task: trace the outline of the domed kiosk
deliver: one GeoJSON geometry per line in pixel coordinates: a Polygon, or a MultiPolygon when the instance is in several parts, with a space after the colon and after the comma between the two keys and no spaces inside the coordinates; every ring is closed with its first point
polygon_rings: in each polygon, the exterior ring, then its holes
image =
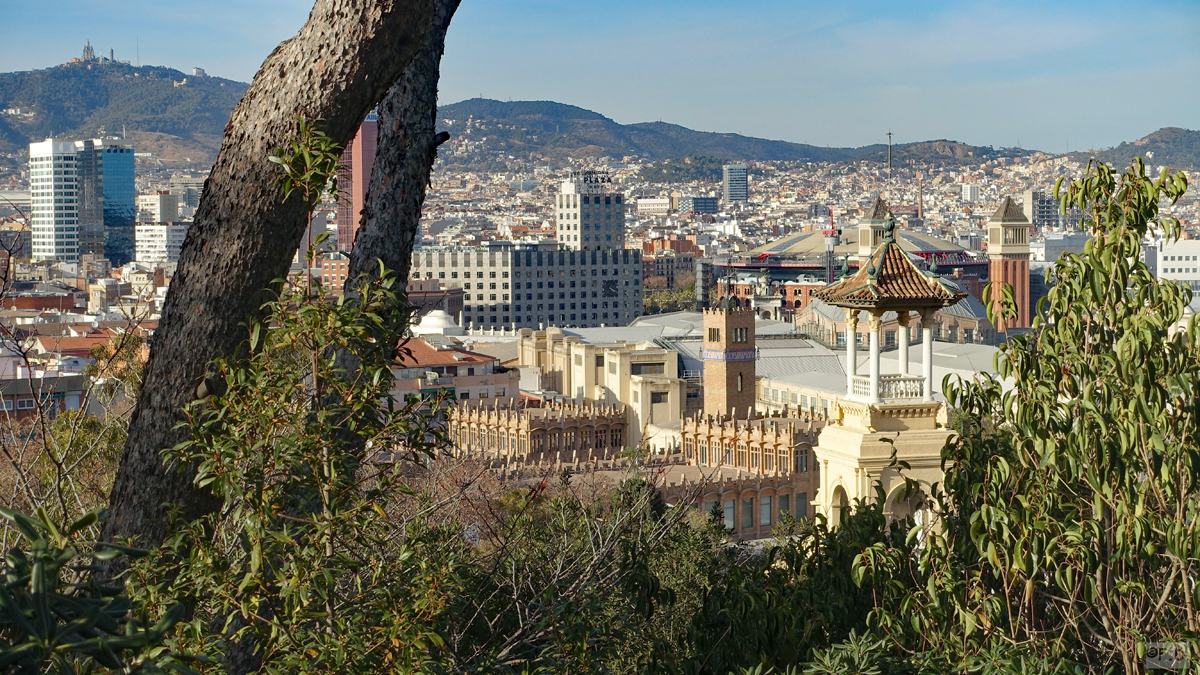
{"type": "Polygon", "coordinates": [[[421,337],[428,335],[461,336],[466,332],[456,323],[451,315],[442,309],[434,309],[423,316],[418,324],[411,327],[411,331],[414,336],[421,337]]]}

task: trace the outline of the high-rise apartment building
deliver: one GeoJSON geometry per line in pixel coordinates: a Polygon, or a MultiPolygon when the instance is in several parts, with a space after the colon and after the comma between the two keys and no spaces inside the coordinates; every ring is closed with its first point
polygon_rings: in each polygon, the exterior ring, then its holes
{"type": "Polygon", "coordinates": [[[1022,211],[1034,229],[1039,231],[1058,227],[1060,222],[1060,204],[1053,196],[1037,190],[1028,190],[1023,193],[1022,211]]]}
{"type": "Polygon", "coordinates": [[[187,230],[187,223],[140,223],[135,226],[136,256],[136,261],[140,263],[153,264],[173,264],[178,262],[180,252],[187,230]]]}
{"type": "Polygon", "coordinates": [[[348,252],[352,250],[365,201],[366,194],[371,178],[378,140],[378,116],[372,112],[367,117],[350,143],[343,152],[337,173],[339,194],[336,218],[337,230],[337,246],[339,251],[348,252]]]}
{"type": "Polygon", "coordinates": [[[744,164],[730,164],[723,166],[722,198],[726,203],[730,203],[748,200],[748,167],[744,164]]]}
{"type": "Polygon", "coordinates": [[[173,222],[179,220],[180,210],[180,195],[167,192],[161,192],[153,194],[138,195],[138,223],[156,223],[173,222]]]}
{"type": "Polygon", "coordinates": [[[70,142],[49,140],[30,144],[32,242],[32,257],[39,260],[52,259],[77,262],[82,254],[103,254],[118,266],[127,262],[134,256],[134,224],[136,209],[133,148],[126,142],[118,139],[100,139],[70,142]]]}
{"type": "Polygon", "coordinates": [[[505,241],[481,247],[422,247],[414,250],[411,271],[411,280],[435,279],[444,287],[464,289],[461,326],[479,328],[515,328],[624,326],[642,314],[642,251],[628,249],[572,250],[549,243],[516,246],[505,241]]]}
{"type": "MultiPolygon", "coordinates": [[[[79,159],[74,142],[63,142],[48,140],[29,145],[31,202],[32,258],[37,261],[47,259],[74,262],[79,261],[80,202],[82,198],[79,159]]],[[[90,216],[95,217],[94,202],[86,208],[90,216]]]]}
{"type": "Polygon", "coordinates": [[[611,178],[605,172],[583,171],[576,174],[562,182],[555,204],[557,240],[562,246],[574,250],[586,250],[623,249],[625,245],[625,206],[623,195],[612,190],[611,178]]]}
{"type": "Polygon", "coordinates": [[[963,183],[961,186],[961,198],[963,202],[970,203],[978,203],[980,196],[980,189],[978,184],[972,183],[963,183]]]}

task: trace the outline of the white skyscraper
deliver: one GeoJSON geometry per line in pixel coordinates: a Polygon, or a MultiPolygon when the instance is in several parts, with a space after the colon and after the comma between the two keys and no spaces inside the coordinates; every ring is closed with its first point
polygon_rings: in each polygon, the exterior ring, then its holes
{"type": "Polygon", "coordinates": [[[30,144],[31,232],[32,249],[31,255],[34,260],[53,259],[75,262],[79,261],[79,214],[82,189],[75,143],[50,140],[30,144]]]}
{"type": "Polygon", "coordinates": [[[723,166],[722,193],[722,200],[728,204],[748,200],[748,168],[746,164],[730,164],[723,166]]]}
{"type": "Polygon", "coordinates": [[[624,201],[622,194],[610,191],[612,186],[611,177],[605,172],[584,171],[576,173],[562,183],[560,193],[556,198],[557,241],[571,250],[625,249],[624,201]]]}
{"type": "Polygon", "coordinates": [[[133,148],[125,141],[113,139],[67,142],[48,140],[30,144],[31,218],[32,258],[36,260],[50,259],[77,262],[84,253],[103,254],[115,263],[122,264],[132,258],[134,243],[133,223],[135,208],[133,148]]]}
{"type": "Polygon", "coordinates": [[[979,201],[980,195],[980,189],[978,184],[972,183],[963,183],[961,186],[962,193],[961,194],[962,201],[968,203],[975,203],[979,201]]]}

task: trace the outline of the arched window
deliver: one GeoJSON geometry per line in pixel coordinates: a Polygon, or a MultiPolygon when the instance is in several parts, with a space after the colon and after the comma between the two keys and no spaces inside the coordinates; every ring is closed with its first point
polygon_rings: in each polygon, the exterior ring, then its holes
{"type": "Polygon", "coordinates": [[[743,392],[743,374],[739,372],[737,380],[737,388],[738,392],[743,392]]]}

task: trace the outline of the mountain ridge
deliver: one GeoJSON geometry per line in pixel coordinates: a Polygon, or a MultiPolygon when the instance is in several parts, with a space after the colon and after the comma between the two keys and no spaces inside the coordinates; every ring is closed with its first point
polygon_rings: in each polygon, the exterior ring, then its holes
{"type": "Polygon", "coordinates": [[[1092,157],[1108,163],[1119,169],[1128,165],[1134,156],[1143,156],[1148,167],[1166,166],[1179,169],[1200,168],[1200,131],[1187,129],[1180,127],[1164,127],[1132,142],[1124,142],[1115,147],[1102,150],[1070,154],[1083,159],[1092,157]]]}
{"type": "MultiPolygon", "coordinates": [[[[38,70],[0,73],[0,163],[13,164],[29,143],[50,136],[71,140],[126,132],[137,147],[153,152],[157,158],[200,166],[215,159],[230,114],[249,85],[225,78],[192,75],[164,66],[137,66],[100,59],[73,62],[38,70]]],[[[655,162],[679,160],[690,155],[754,161],[761,160],[830,162],[849,161],[886,161],[886,145],[874,144],[857,147],[827,147],[727,133],[700,131],[661,121],[620,124],[600,113],[577,106],[551,101],[512,101],[472,98],[439,107],[438,124],[457,136],[469,116],[486,126],[472,140],[481,140],[475,153],[445,163],[487,163],[487,158],[519,153],[556,161],[586,157],[620,157],[632,155],[655,162]]],[[[1124,165],[1134,156],[1152,154],[1147,163],[1185,168],[1200,167],[1200,132],[1177,127],[1165,127],[1134,141],[1100,151],[1070,154],[1124,165]]],[[[1025,150],[970,145],[945,139],[893,145],[893,161],[973,163],[998,157],[1028,154],[1025,150]]]]}
{"type": "MultiPolygon", "coordinates": [[[[601,114],[575,106],[549,101],[523,101],[503,102],[490,99],[473,98],[439,107],[438,120],[453,133],[453,127],[470,119],[480,122],[504,122],[485,129],[494,141],[494,152],[535,152],[551,158],[563,159],[590,156],[619,156],[635,155],[655,161],[677,159],[690,155],[725,157],[735,160],[827,161],[874,160],[876,155],[887,150],[885,145],[875,144],[858,147],[828,147],[759,138],[734,133],[698,131],[662,121],[621,124],[601,114]]],[[[893,158],[961,162],[1027,154],[1031,151],[969,145],[945,139],[893,145],[893,158]]]]}

